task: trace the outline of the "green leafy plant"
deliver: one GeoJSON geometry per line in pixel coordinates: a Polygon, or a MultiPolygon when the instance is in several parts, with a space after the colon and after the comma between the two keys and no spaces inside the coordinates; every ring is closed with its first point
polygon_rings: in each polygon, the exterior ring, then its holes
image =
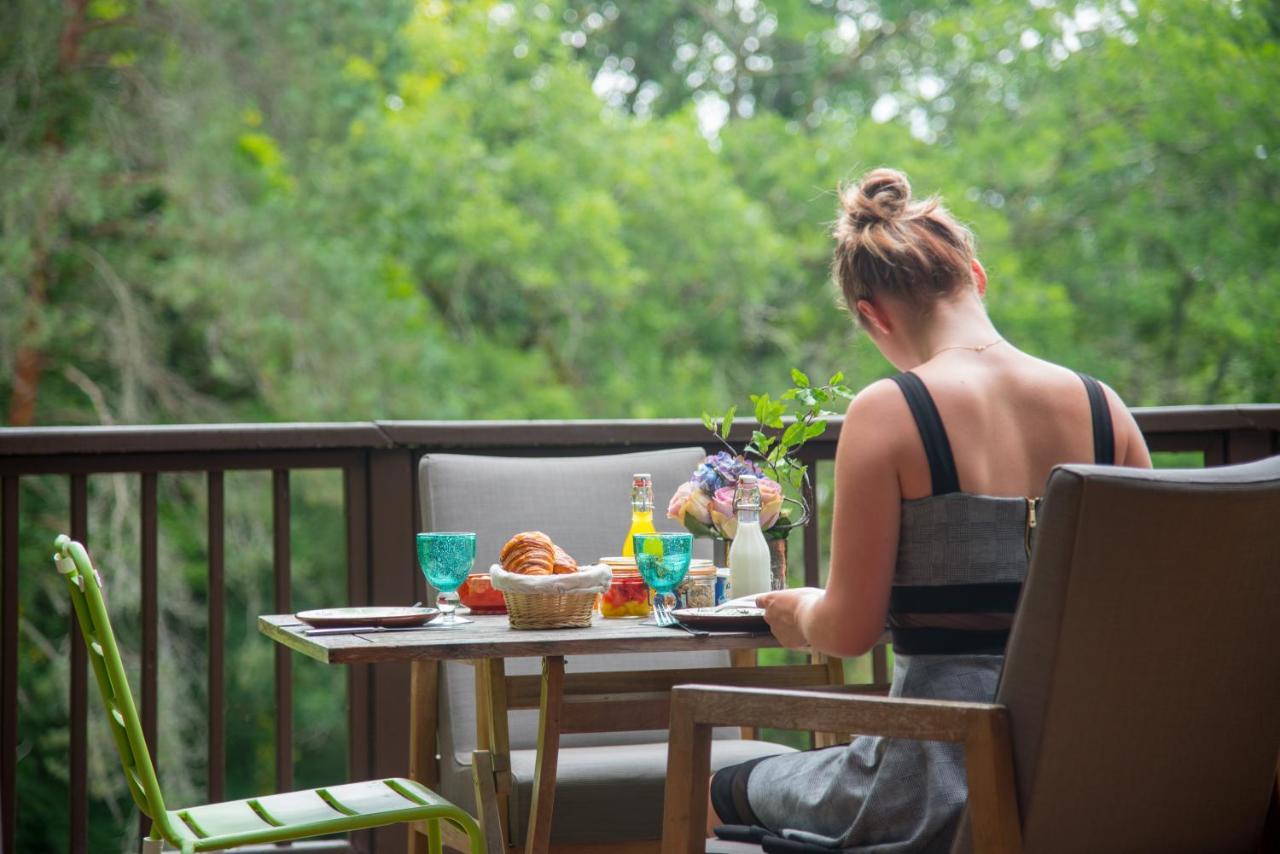
{"type": "MultiPolygon", "coordinates": [[[[853,393],[843,382],[844,372],[836,372],[825,384],[815,385],[803,371],[793,368],[790,375],[794,385],[774,398],[767,393],[749,395],[757,425],[741,454],[753,460],[767,476],[785,486],[789,485],[797,497],[787,496],[784,501],[799,511],[794,517],[788,510],[770,530],[771,536],[784,537],[793,528],[803,525],[808,521],[811,510],[808,499],[811,489],[808,465],[799,458],[799,451],[807,442],[825,434],[830,418],[842,414],[829,408],[832,404],[852,399],[853,393]]],[[[728,441],[738,408],[733,404],[720,419],[703,412],[702,422],[729,450],[738,453],[728,441]]]]}

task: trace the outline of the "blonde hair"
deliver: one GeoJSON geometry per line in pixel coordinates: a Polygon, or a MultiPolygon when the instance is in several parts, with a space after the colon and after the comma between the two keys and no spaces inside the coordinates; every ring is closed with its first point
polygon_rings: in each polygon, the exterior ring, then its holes
{"type": "Polygon", "coordinates": [[[872,300],[879,295],[893,295],[925,314],[934,302],[972,281],[973,239],[971,232],[952,217],[936,196],[913,202],[908,178],[898,170],[883,168],[866,173],[856,184],[839,188],[841,210],[833,231],[836,245],[832,270],[842,292],[846,308],[861,320],[855,306],[859,300],[872,300]]]}

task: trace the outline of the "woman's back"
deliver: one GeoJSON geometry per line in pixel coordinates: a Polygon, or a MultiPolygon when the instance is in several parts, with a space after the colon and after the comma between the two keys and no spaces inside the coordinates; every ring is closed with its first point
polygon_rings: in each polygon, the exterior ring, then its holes
{"type": "MultiPolygon", "coordinates": [[[[1072,371],[1019,352],[1006,342],[980,352],[957,350],[938,355],[913,370],[925,386],[937,409],[950,444],[961,491],[992,496],[1039,497],[1054,465],[1095,462],[1091,409],[1085,383],[1072,371]]],[[[930,470],[921,439],[905,398],[895,389],[886,390],[900,400],[893,425],[885,425],[903,438],[893,452],[903,500],[932,495],[930,470]]],[[[1108,391],[1108,413],[1116,439],[1115,462],[1124,462],[1132,437],[1123,418],[1118,425],[1113,413],[1122,407],[1119,401],[1108,391]]]]}

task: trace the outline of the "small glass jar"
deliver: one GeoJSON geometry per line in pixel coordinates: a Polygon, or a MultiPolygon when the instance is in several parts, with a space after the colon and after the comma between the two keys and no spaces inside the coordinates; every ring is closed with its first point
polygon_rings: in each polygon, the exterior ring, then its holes
{"type": "Polygon", "coordinates": [[[641,618],[650,616],[652,612],[652,593],[638,572],[614,569],[610,588],[602,594],[600,601],[600,612],[602,617],[616,619],[641,618]]]}
{"type": "Polygon", "coordinates": [[[712,607],[717,604],[715,599],[717,583],[716,569],[709,562],[701,566],[691,567],[685,579],[676,589],[677,608],[697,608],[712,607]]]}

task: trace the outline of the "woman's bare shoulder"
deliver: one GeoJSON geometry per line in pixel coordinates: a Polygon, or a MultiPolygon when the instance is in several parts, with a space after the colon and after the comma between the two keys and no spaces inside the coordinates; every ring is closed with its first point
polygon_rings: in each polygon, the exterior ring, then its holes
{"type": "Polygon", "coordinates": [[[858,392],[847,407],[840,436],[857,436],[861,446],[868,450],[872,448],[881,453],[891,450],[899,445],[904,435],[914,435],[903,430],[912,424],[910,412],[902,392],[892,379],[886,378],[871,383],[858,392]]]}
{"type": "Polygon", "coordinates": [[[886,418],[891,419],[908,413],[904,397],[898,385],[890,378],[884,378],[871,383],[858,392],[850,402],[845,412],[845,424],[882,423],[886,418]]]}

